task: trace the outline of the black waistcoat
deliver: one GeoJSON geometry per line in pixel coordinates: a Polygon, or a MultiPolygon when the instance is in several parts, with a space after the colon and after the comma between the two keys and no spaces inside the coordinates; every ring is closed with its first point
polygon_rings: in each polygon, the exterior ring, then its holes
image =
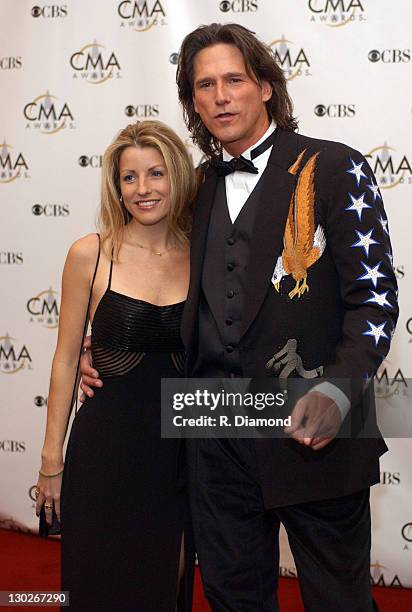
{"type": "Polygon", "coordinates": [[[225,179],[221,177],[217,187],[209,224],[201,284],[201,294],[199,306],[199,335],[198,356],[192,376],[197,377],[230,377],[242,375],[239,350],[241,323],[245,291],[245,281],[256,210],[258,204],[261,180],[256,185],[233,224],[230,218],[226,198],[225,179]]]}

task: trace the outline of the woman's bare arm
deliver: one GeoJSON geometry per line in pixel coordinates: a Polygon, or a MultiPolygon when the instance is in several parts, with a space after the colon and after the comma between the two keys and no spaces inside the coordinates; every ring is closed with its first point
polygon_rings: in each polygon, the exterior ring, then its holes
{"type": "MultiPolygon", "coordinates": [[[[68,424],[74,382],[79,354],[83,339],[83,330],[91,283],[99,247],[98,240],[96,234],[91,234],[75,242],[69,250],[63,272],[61,305],[60,310],[57,345],[53,360],[49,393],[46,430],[42,454],[41,472],[48,474],[54,474],[60,471],[63,465],[63,446],[68,424]]],[[[38,499],[38,507],[40,508],[45,499],[54,499],[56,510],[60,510],[57,502],[58,492],[54,489],[59,488],[58,483],[61,479],[47,478],[40,476],[38,484],[40,491],[38,499]]]]}

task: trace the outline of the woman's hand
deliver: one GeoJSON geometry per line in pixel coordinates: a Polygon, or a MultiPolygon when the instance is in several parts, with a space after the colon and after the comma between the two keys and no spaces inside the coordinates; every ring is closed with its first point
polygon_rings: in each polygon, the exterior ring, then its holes
{"type": "Polygon", "coordinates": [[[83,393],[80,398],[81,403],[85,401],[86,397],[93,397],[94,393],[92,387],[101,388],[103,385],[102,381],[98,378],[98,372],[92,367],[92,358],[90,349],[91,347],[91,337],[87,336],[84,340],[83,345],[83,350],[80,361],[80,368],[81,378],[80,387],[83,393]]]}
{"type": "Polygon", "coordinates": [[[39,516],[41,509],[44,503],[46,522],[50,527],[52,523],[53,507],[56,513],[58,521],[60,522],[60,515],[61,511],[60,504],[61,487],[62,481],[63,467],[54,471],[47,471],[42,469],[38,479],[36,491],[36,515],[39,516]]]}

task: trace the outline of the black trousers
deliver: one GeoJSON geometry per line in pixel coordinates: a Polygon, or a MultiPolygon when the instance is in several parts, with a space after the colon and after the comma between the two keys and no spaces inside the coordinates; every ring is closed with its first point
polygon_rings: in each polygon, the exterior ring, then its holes
{"type": "Polygon", "coordinates": [[[279,610],[277,595],[279,556],[279,526],[283,523],[296,564],[304,606],[307,612],[371,612],[377,609],[372,599],[370,583],[370,522],[369,489],[343,497],[265,510],[257,475],[254,440],[214,439],[203,440],[187,440],[189,488],[195,541],[205,593],[213,612],[274,612],[279,610]]]}

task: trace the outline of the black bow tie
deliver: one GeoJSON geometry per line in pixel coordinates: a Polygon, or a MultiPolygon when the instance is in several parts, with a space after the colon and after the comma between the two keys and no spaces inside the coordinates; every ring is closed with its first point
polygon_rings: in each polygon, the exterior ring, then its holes
{"type": "Polygon", "coordinates": [[[226,176],[236,171],[241,171],[255,174],[259,173],[252,160],[264,153],[267,149],[273,145],[275,138],[276,130],[271,134],[270,134],[266,140],[257,147],[251,151],[251,161],[241,156],[238,158],[233,158],[229,161],[224,161],[220,158],[216,158],[212,160],[211,164],[215,170],[218,176],[226,176]]]}
{"type": "Polygon", "coordinates": [[[226,176],[236,171],[240,171],[258,174],[258,169],[254,165],[252,161],[241,156],[238,158],[234,158],[229,161],[225,161],[218,159],[213,160],[212,164],[218,176],[226,176]]]}

